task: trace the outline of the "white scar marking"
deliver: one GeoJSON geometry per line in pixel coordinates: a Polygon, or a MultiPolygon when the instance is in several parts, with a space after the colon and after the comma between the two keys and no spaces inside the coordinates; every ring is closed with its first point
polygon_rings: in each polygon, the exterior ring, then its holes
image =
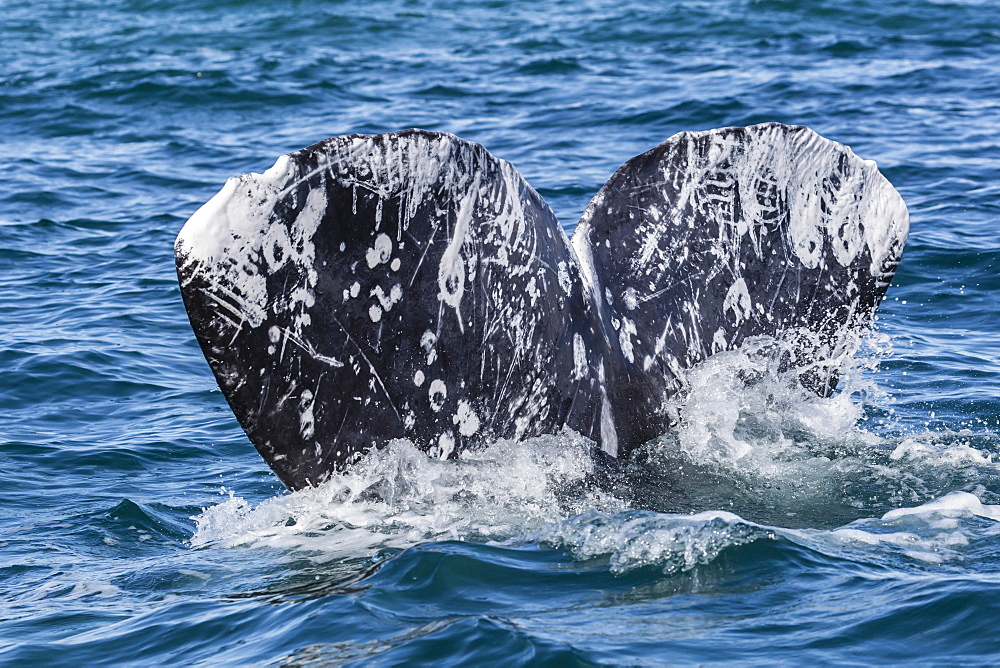
{"type": "Polygon", "coordinates": [[[632,340],[632,335],[636,335],[637,331],[634,322],[628,319],[624,319],[619,334],[619,341],[623,354],[629,362],[634,362],[634,354],[632,340]]]}
{"type": "Polygon", "coordinates": [[[471,436],[479,430],[480,426],[480,422],[479,418],[470,405],[465,399],[458,402],[458,409],[456,413],[453,417],[453,423],[459,426],[459,432],[464,436],[471,436]]]}
{"type": "Polygon", "coordinates": [[[724,300],[723,311],[733,311],[735,323],[738,325],[745,320],[751,315],[751,302],[748,290],[745,280],[741,277],[735,281],[728,291],[724,300]]]}
{"type": "Polygon", "coordinates": [[[430,405],[433,411],[438,412],[442,409],[447,395],[447,388],[444,382],[440,379],[436,379],[430,383],[429,393],[430,405]]]}
{"type": "Polygon", "coordinates": [[[434,332],[427,330],[421,337],[420,344],[421,346],[427,354],[427,364],[429,365],[433,363],[437,356],[437,352],[435,346],[437,338],[434,332]]]}
{"type": "Polygon", "coordinates": [[[384,292],[381,286],[377,286],[370,292],[370,296],[374,296],[378,299],[383,310],[387,312],[391,310],[394,305],[399,302],[402,296],[401,286],[397,284],[392,287],[388,296],[384,292]]]}
{"type": "Polygon", "coordinates": [[[638,304],[637,291],[632,287],[628,287],[625,291],[623,297],[626,308],[630,310],[635,310],[638,304]]]}
{"type": "Polygon", "coordinates": [[[379,264],[383,264],[389,260],[392,250],[392,242],[388,235],[380,233],[375,240],[374,247],[367,250],[366,258],[368,266],[373,269],[379,264]]]}
{"type": "Polygon", "coordinates": [[[310,390],[306,389],[301,393],[300,408],[300,433],[303,438],[310,439],[314,436],[315,430],[315,421],[313,408],[314,406],[314,395],[310,390]]]}
{"type": "Polygon", "coordinates": [[[575,379],[579,380],[585,377],[587,369],[587,358],[586,349],[582,338],[579,333],[575,333],[573,341],[574,365],[573,375],[575,379]]]}
{"type": "Polygon", "coordinates": [[[606,395],[602,395],[601,424],[602,450],[615,458],[618,453],[618,440],[611,408],[610,404],[606,395]]]}
{"type": "Polygon", "coordinates": [[[446,460],[450,454],[454,451],[455,445],[455,439],[453,434],[449,432],[445,432],[440,435],[438,440],[439,450],[439,458],[442,460],[446,460]]]}
{"type": "Polygon", "coordinates": [[[442,255],[439,266],[438,277],[439,292],[438,298],[455,310],[460,329],[464,334],[464,323],[461,318],[460,305],[465,289],[465,263],[460,252],[468,232],[469,224],[472,217],[473,208],[479,189],[479,174],[477,174],[473,184],[459,206],[459,210],[457,214],[454,234],[448,246],[442,255]]]}

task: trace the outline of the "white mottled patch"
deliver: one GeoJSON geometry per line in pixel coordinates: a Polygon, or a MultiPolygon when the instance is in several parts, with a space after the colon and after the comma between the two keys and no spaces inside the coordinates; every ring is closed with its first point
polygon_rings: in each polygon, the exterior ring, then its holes
{"type": "Polygon", "coordinates": [[[176,248],[181,260],[209,283],[209,290],[237,320],[258,328],[264,323],[269,307],[289,311],[301,310],[306,307],[304,300],[311,295],[318,277],[314,267],[315,247],[312,241],[325,212],[327,201],[324,187],[315,188],[309,192],[295,220],[288,223],[273,220],[273,210],[282,197],[286,183],[296,176],[296,165],[286,156],[281,156],[272,167],[261,174],[251,174],[228,180],[224,188],[203,206],[186,222],[177,239],[176,248]],[[300,290],[288,299],[272,303],[265,278],[289,263],[296,264],[303,279],[300,290]]]}
{"type": "Polygon", "coordinates": [[[530,423],[530,417],[527,415],[521,415],[515,419],[515,440],[520,440],[523,438],[530,423]]]}
{"type": "Polygon", "coordinates": [[[613,457],[617,457],[618,451],[618,439],[610,403],[606,395],[602,391],[601,426],[601,449],[613,457]]]}
{"type": "Polygon", "coordinates": [[[572,284],[566,261],[560,261],[557,266],[557,276],[559,284],[565,294],[569,295],[571,292],[572,284]]]}
{"type": "Polygon", "coordinates": [[[728,291],[723,304],[723,311],[732,311],[735,323],[738,325],[750,317],[752,310],[752,306],[746,283],[744,279],[740,276],[733,284],[728,291]]]}
{"type": "Polygon", "coordinates": [[[473,409],[470,403],[463,399],[458,402],[458,409],[456,413],[453,417],[453,423],[458,425],[460,434],[467,437],[476,433],[480,427],[480,422],[479,418],[473,409]]]}
{"type": "Polygon", "coordinates": [[[356,282],[352,284],[350,290],[350,294],[352,298],[357,298],[360,293],[360,283],[356,282]]]}
{"type": "Polygon", "coordinates": [[[533,275],[524,289],[530,298],[532,306],[535,306],[540,295],[540,291],[536,283],[536,279],[533,275]]]}
{"type": "Polygon", "coordinates": [[[382,308],[378,305],[372,305],[369,309],[369,315],[372,322],[375,323],[379,322],[381,320],[383,313],[382,308]]]}
{"type": "Polygon", "coordinates": [[[637,291],[632,287],[628,287],[623,294],[623,300],[625,305],[628,310],[635,310],[638,304],[637,291]]]}
{"type": "Polygon", "coordinates": [[[373,269],[380,264],[383,264],[389,261],[392,251],[392,242],[389,236],[384,233],[380,233],[376,238],[373,247],[368,250],[366,254],[366,260],[369,267],[373,269]]]}
{"type": "Polygon", "coordinates": [[[271,326],[268,331],[269,340],[273,343],[277,343],[280,339],[281,332],[279,326],[271,326]]]}
{"type": "Polygon", "coordinates": [[[391,262],[390,266],[391,270],[395,272],[399,270],[401,265],[401,262],[399,258],[394,258],[391,262]]]}
{"type": "Polygon", "coordinates": [[[622,326],[619,332],[619,341],[623,354],[628,361],[634,363],[634,353],[633,349],[632,336],[636,334],[637,330],[634,322],[626,318],[622,322],[622,326]]]}
{"type": "Polygon", "coordinates": [[[374,296],[378,299],[382,309],[387,312],[391,310],[394,305],[399,302],[402,296],[402,290],[400,284],[395,284],[387,296],[381,286],[377,286],[371,291],[370,296],[374,296]]]}
{"type": "Polygon", "coordinates": [[[420,341],[421,346],[427,355],[427,364],[429,365],[433,363],[437,357],[437,353],[435,345],[437,340],[437,336],[434,332],[427,330],[422,334],[420,341]]]}
{"type": "Polygon", "coordinates": [[[577,380],[583,379],[587,373],[587,354],[584,342],[580,334],[576,332],[573,339],[573,346],[574,364],[573,377],[577,380]]]}
{"type": "Polygon", "coordinates": [[[454,435],[450,432],[444,432],[439,436],[438,443],[438,455],[441,460],[446,460],[455,449],[455,440],[454,435]]]}
{"type": "Polygon", "coordinates": [[[475,201],[478,196],[480,174],[477,173],[474,182],[461,201],[457,215],[453,237],[442,255],[438,270],[439,299],[455,310],[460,329],[464,333],[464,324],[461,317],[460,306],[465,290],[465,263],[460,252],[468,234],[475,201]]]}
{"type": "Polygon", "coordinates": [[[718,352],[726,349],[727,347],[726,333],[724,329],[720,328],[715,333],[713,337],[712,348],[713,352],[718,352]]]}
{"type": "Polygon", "coordinates": [[[309,439],[313,438],[315,431],[315,425],[314,408],[315,398],[313,394],[310,390],[306,389],[301,393],[299,402],[300,418],[300,434],[305,439],[309,439]]]}
{"type": "Polygon", "coordinates": [[[422,386],[424,382],[425,378],[423,371],[417,370],[415,373],[413,383],[418,387],[422,386]]]}
{"type": "Polygon", "coordinates": [[[430,383],[429,392],[430,407],[434,412],[438,412],[443,408],[445,400],[447,396],[447,388],[444,382],[440,379],[436,379],[430,383]]]}

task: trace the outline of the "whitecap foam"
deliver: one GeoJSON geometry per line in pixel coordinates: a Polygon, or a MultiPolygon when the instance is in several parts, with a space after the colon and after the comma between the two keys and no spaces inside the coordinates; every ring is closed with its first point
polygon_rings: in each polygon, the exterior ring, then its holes
{"type": "Polygon", "coordinates": [[[889,521],[910,516],[932,516],[955,517],[971,515],[993,520],[1000,521],[1000,505],[986,505],[976,496],[970,493],[962,491],[954,491],[942,497],[915,507],[894,509],[883,515],[882,520],[889,521]]]}
{"type": "Polygon", "coordinates": [[[927,432],[905,436],[892,451],[889,458],[893,461],[928,466],[946,466],[979,465],[992,466],[996,464],[994,454],[973,446],[974,433],[966,429],[958,432],[927,432]]]}
{"type": "Polygon", "coordinates": [[[1000,506],[985,505],[977,496],[967,492],[955,491],[929,502],[915,506],[892,509],[878,518],[861,519],[832,530],[776,530],[795,542],[828,554],[855,559],[891,561],[897,556],[927,564],[939,564],[964,560],[968,549],[977,541],[992,538],[998,527],[982,527],[971,520],[977,517],[1000,522],[1000,506]]]}
{"type": "Polygon", "coordinates": [[[706,512],[689,515],[664,514],[642,511],[635,511],[612,514],[592,510],[567,520],[549,524],[533,534],[531,538],[569,551],[576,559],[585,560],[607,556],[611,572],[620,573],[647,566],[656,566],[668,574],[710,563],[726,548],[751,542],[769,534],[768,529],[745,520],[734,514],[720,511],[706,512]]]}
{"type": "Polygon", "coordinates": [[[431,458],[406,441],[397,441],[363,459],[355,469],[338,475],[323,485],[252,504],[228,490],[226,499],[199,514],[192,546],[275,548],[320,562],[369,557],[384,548],[405,548],[427,541],[452,539],[508,543],[534,542],[565,550],[577,561],[605,560],[609,571],[619,574],[651,566],[670,576],[714,562],[725,550],[761,540],[786,540],[833,558],[882,562],[893,569],[906,568],[906,562],[932,564],[961,561],[975,542],[998,533],[973,522],[974,517],[1000,521],[1000,506],[987,505],[970,492],[954,492],[920,505],[890,510],[880,517],[864,518],[829,529],[795,529],[749,520],[736,513],[717,510],[686,514],[637,510],[592,484],[594,444],[571,432],[515,443],[503,440],[479,452],[466,452],[462,459],[443,461],[431,458]]]}
{"type": "Polygon", "coordinates": [[[197,527],[190,544],[196,547],[208,545],[234,546],[241,545],[315,551],[322,558],[365,555],[385,547],[405,547],[429,540],[462,539],[508,539],[550,522],[570,517],[591,508],[621,510],[623,502],[591,486],[586,479],[594,472],[593,443],[568,430],[558,435],[533,438],[523,442],[499,441],[482,450],[463,453],[462,459],[441,461],[427,456],[408,441],[398,440],[370,454],[350,470],[333,476],[324,485],[265,500],[256,506],[229,491],[227,499],[194,517],[197,527]]]}
{"type": "Polygon", "coordinates": [[[75,584],[73,588],[65,595],[65,600],[75,600],[91,596],[102,598],[110,598],[119,595],[121,591],[119,587],[107,582],[93,581],[83,581],[75,584]]]}

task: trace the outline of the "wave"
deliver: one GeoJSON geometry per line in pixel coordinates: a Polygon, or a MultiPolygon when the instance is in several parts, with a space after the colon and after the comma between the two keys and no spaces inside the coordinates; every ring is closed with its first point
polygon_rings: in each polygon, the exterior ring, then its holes
{"type": "Polygon", "coordinates": [[[871,336],[844,370],[839,393],[823,399],[802,389],[757,342],[707,360],[689,373],[687,394],[677,407],[683,418],[676,429],[643,447],[627,463],[607,459],[591,442],[570,430],[521,442],[499,441],[454,460],[432,460],[406,440],[397,440],[320,486],[252,503],[228,489],[226,499],[195,516],[194,547],[274,547],[317,560],[368,556],[386,549],[398,551],[428,541],[454,540],[501,544],[538,543],[555,545],[584,560],[604,553],[615,571],[656,563],[668,572],[708,562],[729,547],[773,536],[837,552],[845,545],[883,545],[929,562],[963,541],[943,522],[958,513],[997,519],[1000,500],[1000,468],[995,435],[989,431],[901,431],[892,419],[891,403],[877,385],[874,369],[891,347],[885,337],[871,336]],[[914,516],[934,515],[930,533],[888,530],[912,522],[914,516]]]}

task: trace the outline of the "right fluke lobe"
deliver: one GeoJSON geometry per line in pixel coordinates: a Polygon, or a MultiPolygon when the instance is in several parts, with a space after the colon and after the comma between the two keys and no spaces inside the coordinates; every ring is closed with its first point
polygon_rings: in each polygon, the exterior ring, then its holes
{"type": "Polygon", "coordinates": [[[803,380],[819,393],[828,393],[836,384],[836,367],[826,366],[855,330],[867,327],[892,278],[908,234],[908,213],[900,196],[872,162],[859,159],[847,146],[825,139],[806,127],[764,123],[756,126],[681,133],[623,165],[591,202],[574,234],[573,243],[581,258],[589,256],[601,288],[596,295],[612,318],[630,374],[652,385],[648,410],[654,411],[683,387],[683,371],[716,352],[737,348],[751,336],[784,338],[786,365],[804,368],[803,380]]]}

